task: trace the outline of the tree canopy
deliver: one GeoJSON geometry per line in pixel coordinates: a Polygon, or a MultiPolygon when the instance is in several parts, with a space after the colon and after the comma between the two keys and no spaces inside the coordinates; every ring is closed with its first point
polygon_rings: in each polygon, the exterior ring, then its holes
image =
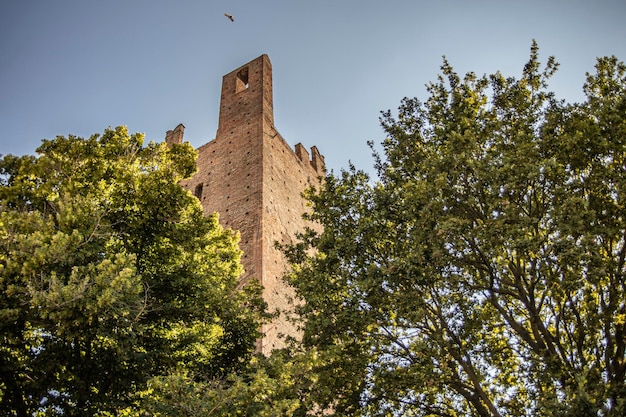
{"type": "Polygon", "coordinates": [[[380,119],[387,137],[382,144],[383,155],[377,155],[377,181],[355,168],[328,175],[321,190],[307,194],[314,208],[309,217],[323,226],[323,232],[308,231],[297,244],[284,248],[294,267],[288,278],[303,302],[299,307],[305,349],[317,352],[315,400],[320,408],[340,415],[487,416],[622,416],[626,411],[626,217],[626,66],[614,57],[600,58],[584,84],[585,102],[570,104],[556,98],[547,85],[558,66],[552,57],[542,65],[535,42],[520,79],[497,73],[480,77],[470,72],[461,78],[445,59],[438,80],[428,85],[428,100],[404,99],[396,115],[385,111],[380,119]]]}
{"type": "Polygon", "coordinates": [[[264,307],[257,284],[238,290],[238,278],[242,270],[236,234],[219,226],[217,215],[205,216],[198,201],[177,183],[194,173],[196,153],[189,144],[171,145],[150,143],[144,147],[142,134],[130,135],[123,126],[86,139],[70,136],[47,140],[37,149],[38,156],[3,156],[0,163],[0,413],[23,417],[37,414],[74,416],[131,414],[156,401],[161,408],[164,402],[149,394],[159,389],[162,379],[185,378],[186,382],[221,380],[247,366],[255,345],[264,307]]]}

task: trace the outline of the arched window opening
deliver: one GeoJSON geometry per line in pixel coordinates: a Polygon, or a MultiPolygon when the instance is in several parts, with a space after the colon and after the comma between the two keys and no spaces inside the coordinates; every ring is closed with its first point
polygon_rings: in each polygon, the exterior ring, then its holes
{"type": "Polygon", "coordinates": [[[238,72],[236,78],[236,93],[248,89],[249,85],[248,71],[248,67],[245,67],[238,72]]]}
{"type": "Polygon", "coordinates": [[[195,197],[197,197],[200,201],[202,198],[203,188],[203,184],[201,183],[195,187],[194,193],[195,197]]]}

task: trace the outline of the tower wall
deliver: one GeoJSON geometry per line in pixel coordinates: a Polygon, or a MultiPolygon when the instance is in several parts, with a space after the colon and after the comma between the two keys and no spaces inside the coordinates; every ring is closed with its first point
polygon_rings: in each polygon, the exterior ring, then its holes
{"type": "MultiPolygon", "coordinates": [[[[223,76],[218,127],[215,139],[198,148],[197,174],[181,184],[199,198],[206,214],[218,212],[221,225],[241,232],[240,246],[243,252],[242,262],[245,269],[241,282],[257,278],[264,287],[263,296],[271,311],[288,308],[292,291],[280,280],[288,265],[281,252],[274,247],[275,242],[287,243],[294,240],[296,232],[303,231],[306,225],[301,215],[307,210],[300,193],[307,187],[318,183],[318,177],[324,174],[323,158],[314,146],[311,150],[312,160],[302,145],[297,144],[295,153],[274,127],[271,64],[266,54],[223,76]]],[[[286,321],[284,316],[280,316],[263,328],[264,338],[260,341],[259,350],[265,353],[282,346],[279,335],[284,334],[295,335],[295,329],[286,321]]]]}

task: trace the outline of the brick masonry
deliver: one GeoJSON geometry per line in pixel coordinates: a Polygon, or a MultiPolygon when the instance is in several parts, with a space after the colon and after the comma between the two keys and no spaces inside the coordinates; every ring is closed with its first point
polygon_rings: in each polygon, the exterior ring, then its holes
{"type": "MultiPolygon", "coordinates": [[[[301,192],[309,186],[319,184],[319,178],[325,174],[324,158],[314,146],[310,153],[299,143],[293,151],[274,126],[272,79],[272,68],[268,55],[263,55],[223,76],[218,127],[215,139],[198,148],[197,173],[181,184],[199,198],[206,214],[218,212],[222,226],[240,231],[240,246],[243,252],[242,261],[245,271],[240,280],[258,279],[264,287],[263,296],[271,311],[288,308],[292,292],[280,279],[288,266],[281,252],[274,247],[275,242],[289,242],[294,240],[295,234],[306,226],[302,216],[306,209],[305,201],[301,197],[301,192]]],[[[296,335],[296,330],[282,315],[262,329],[264,336],[259,342],[259,350],[266,354],[282,346],[281,334],[296,335]]],[[[167,144],[182,143],[184,128],[182,124],[165,134],[167,144]]]]}

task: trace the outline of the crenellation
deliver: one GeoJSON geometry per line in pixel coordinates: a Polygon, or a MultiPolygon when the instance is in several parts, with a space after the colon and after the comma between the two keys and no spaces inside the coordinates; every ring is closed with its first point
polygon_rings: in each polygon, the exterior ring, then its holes
{"type": "Polygon", "coordinates": [[[295,152],[298,157],[300,161],[308,163],[309,161],[309,154],[305,147],[300,143],[299,143],[295,145],[295,152]]]}
{"type": "Polygon", "coordinates": [[[170,147],[174,144],[182,144],[185,126],[183,124],[179,124],[175,129],[167,131],[165,140],[166,144],[170,147]]]}
{"type": "Polygon", "coordinates": [[[312,146],[311,149],[312,158],[311,160],[311,164],[316,171],[319,175],[323,175],[325,172],[325,161],[323,155],[321,154],[316,146],[312,146]]]}

